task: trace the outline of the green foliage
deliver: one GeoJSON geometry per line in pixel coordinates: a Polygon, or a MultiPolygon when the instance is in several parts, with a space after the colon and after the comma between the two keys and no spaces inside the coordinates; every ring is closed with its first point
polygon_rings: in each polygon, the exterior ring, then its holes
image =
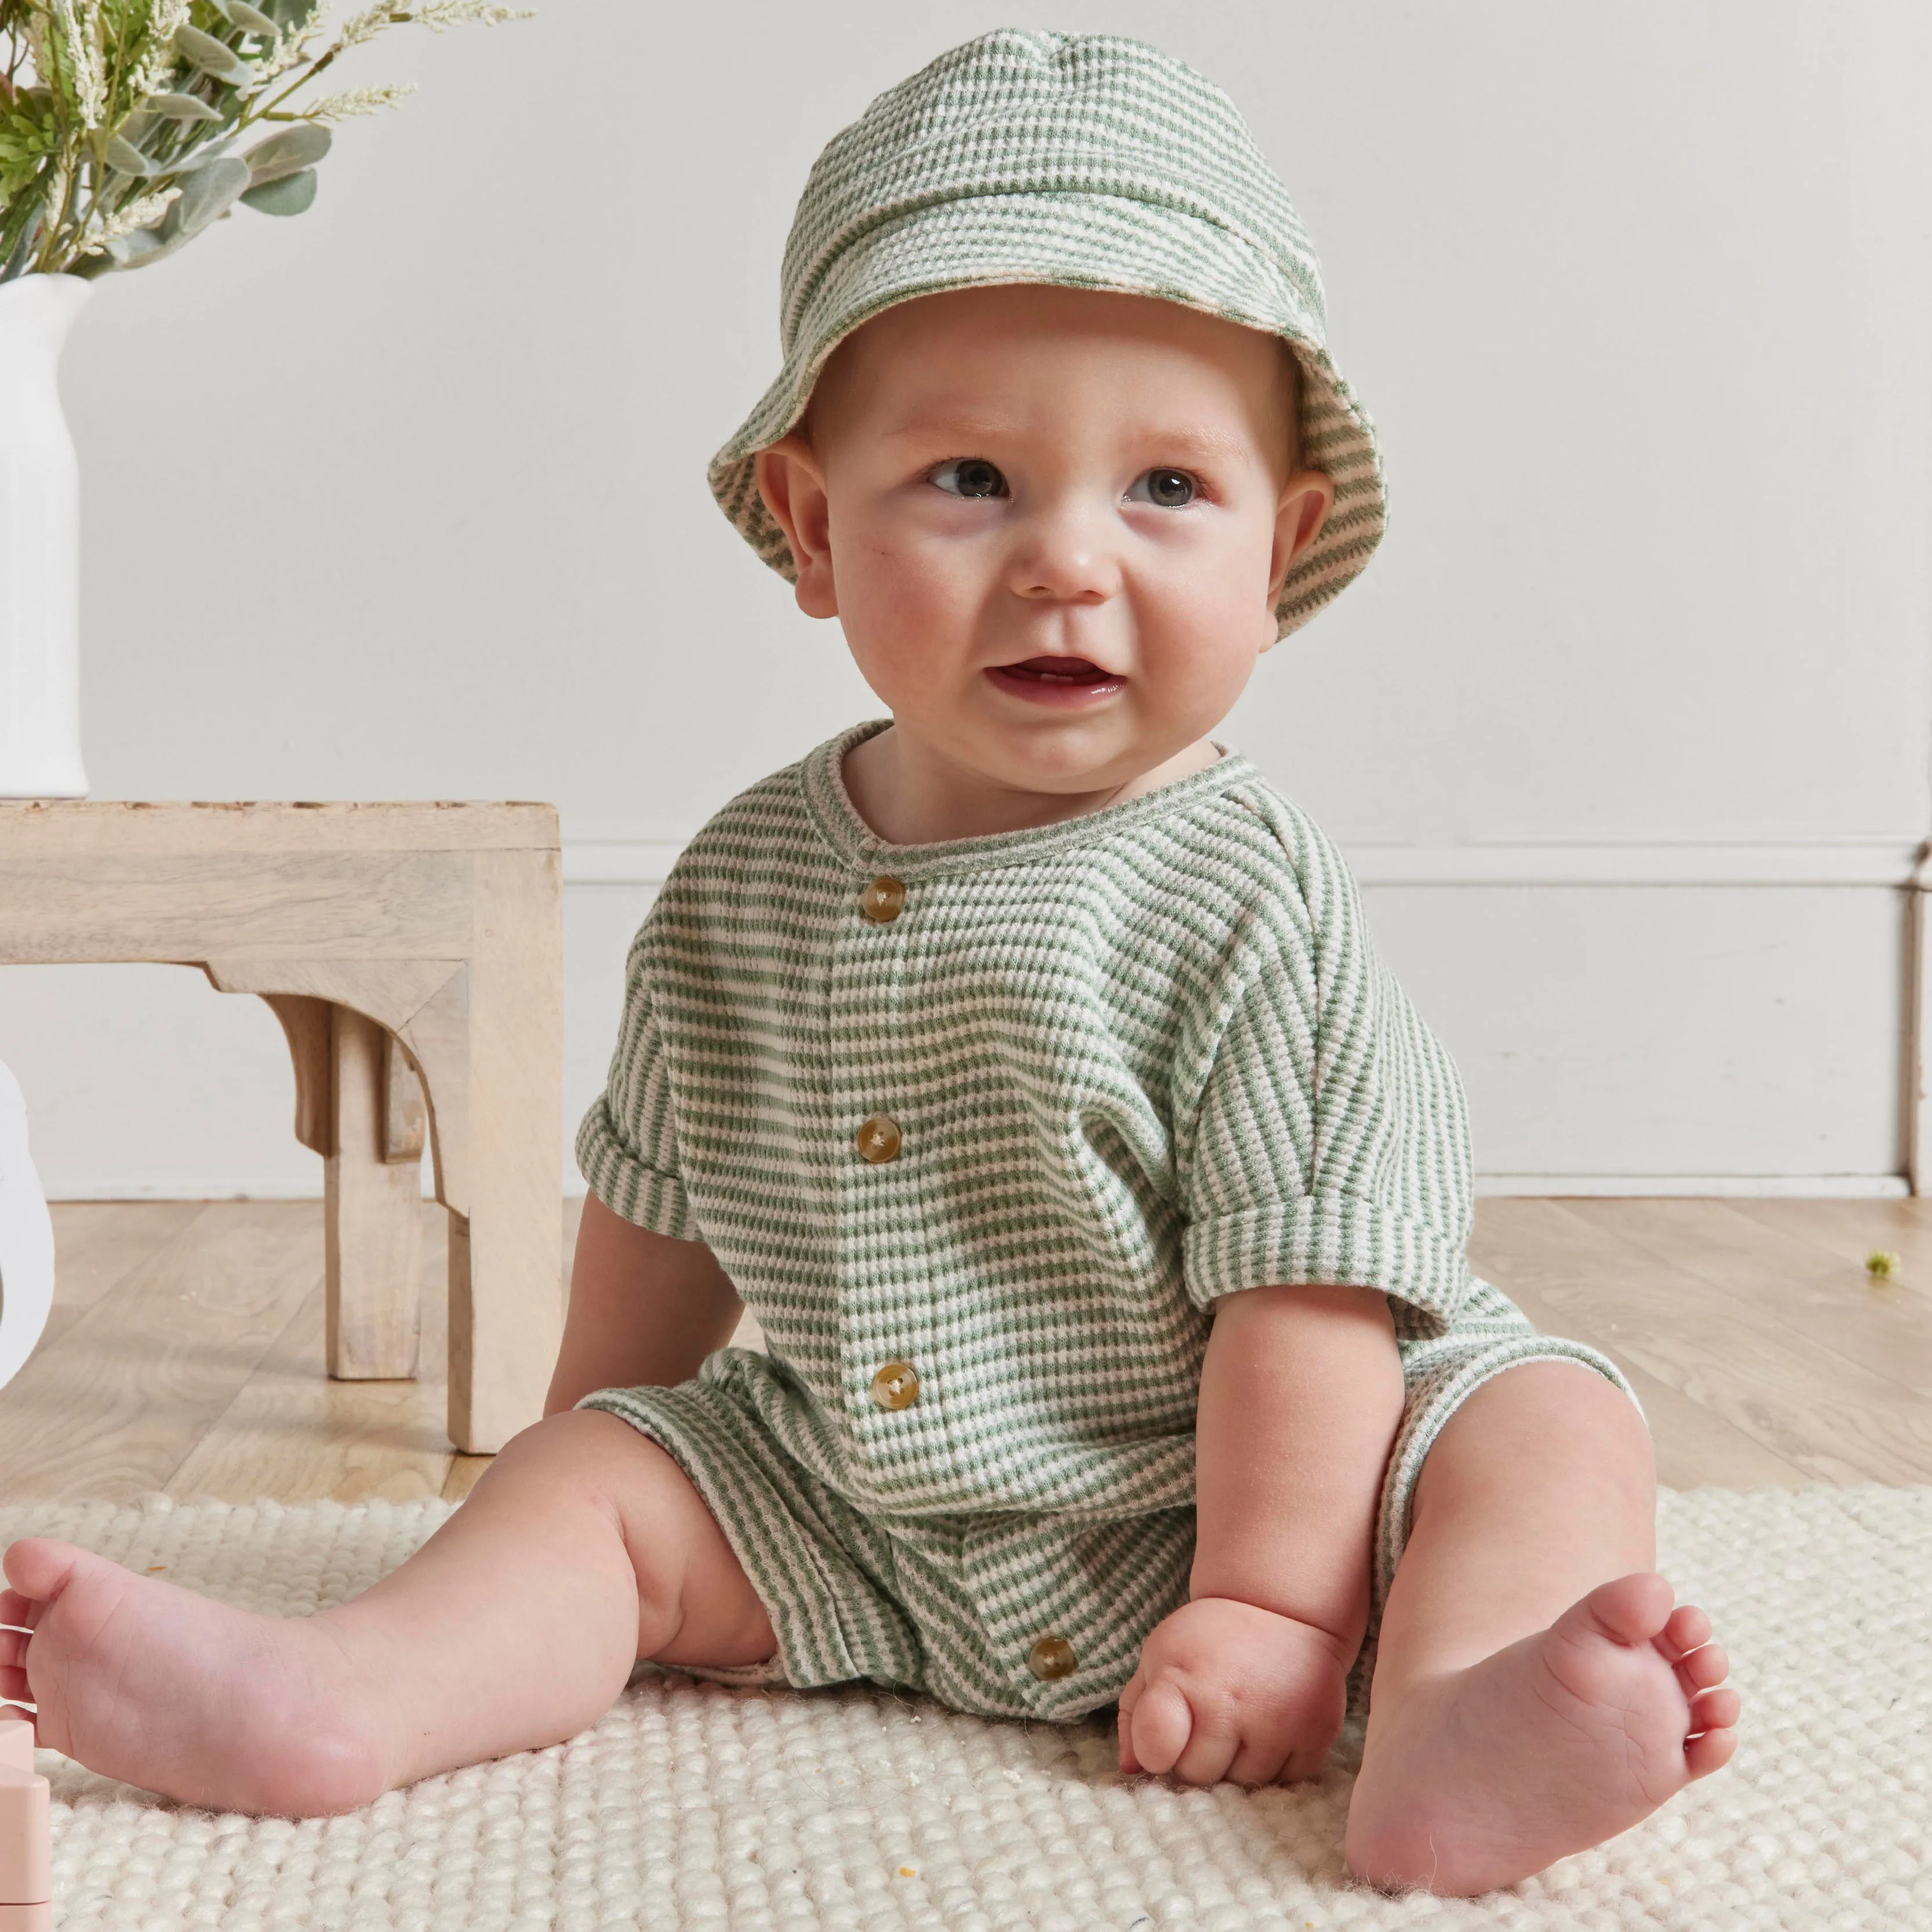
{"type": "Polygon", "coordinates": [[[310,167],[245,188],[239,197],[247,205],[262,212],[276,215],[292,215],[304,212],[314,202],[318,179],[314,170],[310,167]]]}
{"type": "Polygon", "coordinates": [[[46,172],[61,146],[60,135],[51,98],[43,90],[29,89],[19,92],[0,112],[0,208],[10,204],[46,172]]]}
{"type": "Polygon", "coordinates": [[[0,284],[27,272],[64,272],[87,278],[160,260],[227,214],[238,200],[261,213],[284,218],[304,212],[315,199],[316,164],[331,147],[328,123],[394,104],[410,88],[373,87],[290,105],[291,98],[351,47],[393,26],[419,20],[436,31],[466,20],[493,25],[530,14],[491,0],[377,0],[345,22],[328,46],[315,50],[319,0],[0,0],[0,284]],[[237,156],[229,152],[243,134],[265,122],[277,130],[237,156]]]}

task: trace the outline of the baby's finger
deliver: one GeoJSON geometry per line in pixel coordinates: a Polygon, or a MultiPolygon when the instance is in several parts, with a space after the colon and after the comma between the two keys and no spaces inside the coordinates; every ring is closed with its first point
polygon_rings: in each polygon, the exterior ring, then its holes
{"type": "Polygon", "coordinates": [[[1298,1733],[1286,1755],[1280,1776],[1281,1783],[1290,1784],[1320,1779],[1325,1769],[1340,1727],[1339,1724],[1325,1730],[1304,1731],[1298,1733]]]}
{"type": "Polygon", "coordinates": [[[1232,1711],[1198,1699],[1192,1705],[1192,1728],[1190,1740],[1172,1768],[1175,1777],[1188,1783],[1204,1786],[1218,1783],[1228,1776],[1242,1741],[1232,1711]]]}
{"type": "Polygon", "coordinates": [[[1290,1784],[1321,1777],[1340,1726],[1340,1713],[1324,1713],[1292,1706],[1279,1709],[1250,1709],[1243,1714],[1240,1746],[1226,1775],[1230,1781],[1250,1786],[1277,1783],[1290,1784]]]}
{"type": "Polygon", "coordinates": [[[1132,1775],[1143,1770],[1131,1746],[1132,1713],[1144,1684],[1143,1675],[1138,1667],[1118,1697],[1116,1712],[1119,1769],[1123,1775],[1132,1775]]]}
{"type": "Polygon", "coordinates": [[[1284,1774],[1290,1755],[1279,1738],[1263,1734],[1240,1738],[1235,1754],[1224,1775],[1227,1780],[1251,1789],[1286,1780],[1284,1774]]]}
{"type": "Polygon", "coordinates": [[[1142,1768],[1156,1774],[1174,1768],[1188,1746],[1193,1726],[1192,1714],[1184,1696],[1172,1680],[1162,1677],[1148,1685],[1137,1700],[1130,1718],[1123,1719],[1122,1736],[1142,1768]]]}

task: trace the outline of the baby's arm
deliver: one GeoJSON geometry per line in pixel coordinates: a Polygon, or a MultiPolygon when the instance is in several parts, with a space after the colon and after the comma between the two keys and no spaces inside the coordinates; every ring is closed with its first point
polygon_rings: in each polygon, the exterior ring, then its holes
{"type": "Polygon", "coordinates": [[[592,1195],[587,1197],[576,1244],[564,1336],[545,1405],[545,1415],[570,1408],[585,1394],[608,1387],[674,1384],[693,1377],[706,1356],[728,1342],[742,1315],[742,1300],[707,1246],[702,1242],[674,1239],[634,1226],[592,1195]]]}
{"type": "Polygon", "coordinates": [[[1258,1288],[1220,1298],[1203,1366],[1196,1422],[1196,1541],[1190,1594],[1232,1598],[1275,1612],[1327,1633],[1352,1661],[1365,1632],[1369,1604],[1371,1546],[1380,1490],[1403,1403],[1402,1381],[1388,1299],[1382,1292],[1351,1286],[1301,1286],[1258,1288]]]}
{"type": "Polygon", "coordinates": [[[1305,1285],[1259,1287],[1220,1298],[1202,1374],[1196,1426],[1196,1541],[1188,1604],[1151,1632],[1120,1706],[1123,1769],[1172,1770],[1190,1781],[1256,1784],[1318,1774],[1341,1722],[1346,1677],[1366,1628],[1373,1532],[1380,1490],[1403,1405],[1402,1382],[1388,1300],[1382,1292],[1354,1287],[1305,1285]]]}

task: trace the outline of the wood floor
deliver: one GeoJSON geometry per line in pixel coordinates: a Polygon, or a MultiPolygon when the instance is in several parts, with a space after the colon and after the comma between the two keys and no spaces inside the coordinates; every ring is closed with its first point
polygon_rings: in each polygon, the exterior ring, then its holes
{"type": "MultiPolygon", "coordinates": [[[[320,1202],[64,1203],[53,1209],[59,1259],[56,1303],[38,1352],[0,1396],[0,1499],[209,1496],[233,1501],[463,1496],[488,1459],[452,1455],[442,1428],[442,1214],[426,1208],[425,1378],[418,1383],[330,1383],[322,1373],[322,1238],[320,1202]]],[[[1652,1423],[1661,1480],[1671,1486],[1932,1481],[1932,1202],[1489,1199],[1480,1203],[1472,1257],[1478,1271],[1511,1293],[1540,1327],[1601,1346],[1628,1372],[1652,1423]],[[1900,1257],[1894,1279],[1875,1281],[1864,1262],[1875,1248],[1900,1257]]],[[[578,1210],[564,1206],[559,1264],[566,1273],[578,1210]]],[[[736,1340],[757,1346],[748,1318],[736,1340]]]]}

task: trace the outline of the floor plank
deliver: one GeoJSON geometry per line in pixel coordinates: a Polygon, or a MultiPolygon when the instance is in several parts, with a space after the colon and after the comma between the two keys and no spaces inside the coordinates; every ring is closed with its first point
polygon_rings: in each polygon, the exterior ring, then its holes
{"type": "Polygon", "coordinates": [[[1630,1382],[1652,1432],[1659,1483],[1672,1488],[1799,1486],[1813,1480],[1804,1471],[1640,1364],[1622,1345],[1622,1326],[1617,1321],[1594,1322],[1573,1306],[1559,1310],[1540,1293],[1538,1284],[1588,1275],[1591,1254],[1563,1222],[1513,1215],[1505,1205],[1479,1202],[1470,1258],[1478,1272],[1505,1289],[1540,1330],[1583,1342],[1607,1354],[1630,1382]]]}
{"type": "Polygon", "coordinates": [[[169,1479],[166,1492],[181,1501],[206,1496],[238,1503],[263,1496],[290,1502],[324,1497],[346,1502],[380,1497],[397,1502],[442,1494],[453,1456],[444,1424],[442,1380],[334,1382],[320,1372],[324,1354],[325,1294],[319,1285],[301,1304],[242,1389],[169,1479]]]}
{"type": "Polygon", "coordinates": [[[1922,1396],[1932,1393],[1932,1330],[1917,1306],[1893,1291],[1879,1290],[1864,1268],[1763,1224],[1726,1202],[1670,1199],[1616,1203],[1614,1214],[1600,1200],[1566,1203],[1571,1213],[1701,1282],[1743,1322],[1772,1320],[1787,1330],[1922,1396]]]}
{"type": "Polygon", "coordinates": [[[82,1313],[131,1272],[185,1232],[209,1204],[199,1201],[142,1202],[83,1202],[52,1204],[50,1210],[56,1240],[56,1288],[40,1347],[48,1347],[82,1313]]]}
{"type": "MultiPolygon", "coordinates": [[[[1574,1324],[1815,1480],[1829,1483],[1932,1480],[1932,1408],[1899,1384],[1820,1348],[1767,1311],[1741,1313],[1734,1299],[1690,1271],[1681,1262],[1612,1232],[1604,1217],[1594,1219],[1576,1210],[1588,1204],[1552,1199],[1495,1202],[1492,1235],[1500,1228],[1518,1230],[1518,1254],[1510,1258],[1526,1287],[1539,1293],[1558,1320],[1574,1324]],[[1542,1254],[1580,1257],[1552,1266],[1542,1254]]],[[[1498,1283],[1508,1290],[1512,1276],[1498,1269],[1498,1283]]]]}
{"type": "Polygon", "coordinates": [[[1736,1211],[1793,1242],[1822,1249],[1856,1274],[1866,1288],[1883,1298],[1910,1293],[1932,1300],[1932,1198],[1871,1201],[1739,1200],[1730,1204],[1736,1211]],[[1874,1277],[1866,1268],[1867,1258],[1876,1251],[1897,1254],[1900,1266],[1890,1277],[1874,1277]]]}
{"type": "Polygon", "coordinates": [[[162,1489],[232,1400],[322,1277],[320,1203],[242,1202],[205,1204],[190,1222],[96,1298],[32,1357],[0,1398],[0,1461],[10,1497],[128,1498],[162,1489]]]}

